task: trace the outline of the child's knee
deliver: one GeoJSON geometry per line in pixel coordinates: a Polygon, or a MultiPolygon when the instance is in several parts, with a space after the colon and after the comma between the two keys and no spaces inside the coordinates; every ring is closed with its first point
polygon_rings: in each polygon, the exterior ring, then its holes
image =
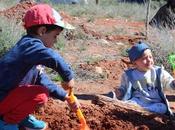
{"type": "Polygon", "coordinates": [[[144,108],[147,109],[149,111],[161,114],[165,114],[167,111],[167,106],[165,104],[161,103],[155,103],[151,105],[144,108]]]}
{"type": "Polygon", "coordinates": [[[38,104],[43,104],[47,102],[48,100],[48,95],[44,93],[40,94],[38,94],[35,99],[36,100],[38,101],[38,104]]]}
{"type": "Polygon", "coordinates": [[[38,102],[37,104],[43,104],[47,102],[48,101],[49,93],[47,89],[48,88],[42,87],[38,87],[38,93],[35,98],[34,100],[38,102]]]}
{"type": "Polygon", "coordinates": [[[38,90],[35,90],[39,92],[37,93],[46,93],[44,94],[49,95],[48,89],[46,87],[38,85],[35,85],[34,88],[38,90]]]}

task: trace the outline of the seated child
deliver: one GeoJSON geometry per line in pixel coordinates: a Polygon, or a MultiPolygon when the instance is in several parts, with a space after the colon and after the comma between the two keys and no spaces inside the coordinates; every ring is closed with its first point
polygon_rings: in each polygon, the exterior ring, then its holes
{"type": "Polygon", "coordinates": [[[117,99],[133,103],[135,103],[142,107],[146,110],[157,113],[162,114],[166,114],[173,115],[172,111],[170,109],[168,101],[163,91],[163,88],[175,88],[174,79],[169,73],[162,68],[154,65],[154,62],[152,54],[150,47],[146,44],[142,42],[138,42],[128,50],[129,60],[133,63],[134,67],[127,70],[123,73],[121,81],[120,87],[116,89],[113,93],[113,97],[117,98],[117,99]]]}

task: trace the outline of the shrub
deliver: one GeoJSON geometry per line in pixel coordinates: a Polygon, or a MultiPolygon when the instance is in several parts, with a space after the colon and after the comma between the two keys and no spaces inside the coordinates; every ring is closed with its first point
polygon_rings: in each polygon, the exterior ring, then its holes
{"type": "Polygon", "coordinates": [[[152,50],[153,52],[155,63],[160,66],[163,65],[167,71],[168,70],[171,74],[172,71],[172,68],[170,64],[168,62],[168,55],[174,52],[175,48],[175,43],[174,45],[175,41],[174,36],[172,31],[162,30],[155,29],[151,29],[149,33],[149,40],[150,46],[151,46],[153,50],[152,50]]]}
{"type": "Polygon", "coordinates": [[[17,23],[14,21],[9,20],[4,17],[0,16],[0,20],[1,18],[0,23],[0,57],[12,47],[19,39],[24,31],[21,26],[15,24],[17,23]]]}

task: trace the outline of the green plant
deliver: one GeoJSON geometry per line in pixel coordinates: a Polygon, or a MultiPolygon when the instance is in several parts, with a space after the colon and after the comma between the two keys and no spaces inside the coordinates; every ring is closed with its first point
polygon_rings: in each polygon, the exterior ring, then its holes
{"type": "Polygon", "coordinates": [[[65,34],[60,34],[57,41],[54,45],[54,48],[59,49],[57,50],[63,51],[65,47],[66,38],[65,40],[64,35],[65,34]]]}
{"type": "Polygon", "coordinates": [[[149,43],[150,47],[151,46],[155,62],[156,65],[163,65],[167,71],[168,70],[171,74],[172,71],[171,66],[168,62],[168,55],[174,52],[175,48],[175,41],[173,33],[171,31],[163,30],[154,29],[150,29],[148,35],[149,33],[148,37],[150,45],[149,43]]]}
{"type": "Polygon", "coordinates": [[[62,81],[62,77],[61,79],[60,75],[54,75],[52,78],[53,81],[57,82],[61,82],[62,81]]]}
{"type": "Polygon", "coordinates": [[[94,22],[95,18],[94,20],[94,16],[90,16],[87,21],[88,22],[94,22]]]}
{"type": "Polygon", "coordinates": [[[87,64],[92,64],[100,61],[104,59],[99,55],[94,55],[92,56],[86,57],[85,61],[86,61],[87,64]]]}
{"type": "Polygon", "coordinates": [[[11,20],[7,19],[6,18],[1,16],[0,19],[1,19],[0,24],[0,57],[5,53],[16,43],[24,32],[24,31],[20,25],[16,25],[16,22],[11,20]]]}

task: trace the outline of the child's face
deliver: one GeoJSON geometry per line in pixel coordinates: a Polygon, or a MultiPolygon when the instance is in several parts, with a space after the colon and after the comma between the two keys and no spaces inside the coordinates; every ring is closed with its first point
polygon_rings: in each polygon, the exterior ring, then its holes
{"type": "Polygon", "coordinates": [[[40,38],[46,47],[52,48],[55,42],[56,43],[57,42],[57,38],[58,36],[62,31],[62,29],[55,29],[55,30],[48,32],[47,32],[40,36],[40,38]]]}
{"type": "Polygon", "coordinates": [[[154,64],[154,62],[152,54],[150,49],[146,49],[143,54],[142,57],[141,57],[135,61],[132,63],[134,63],[136,68],[140,71],[146,71],[152,68],[154,64]]]}

